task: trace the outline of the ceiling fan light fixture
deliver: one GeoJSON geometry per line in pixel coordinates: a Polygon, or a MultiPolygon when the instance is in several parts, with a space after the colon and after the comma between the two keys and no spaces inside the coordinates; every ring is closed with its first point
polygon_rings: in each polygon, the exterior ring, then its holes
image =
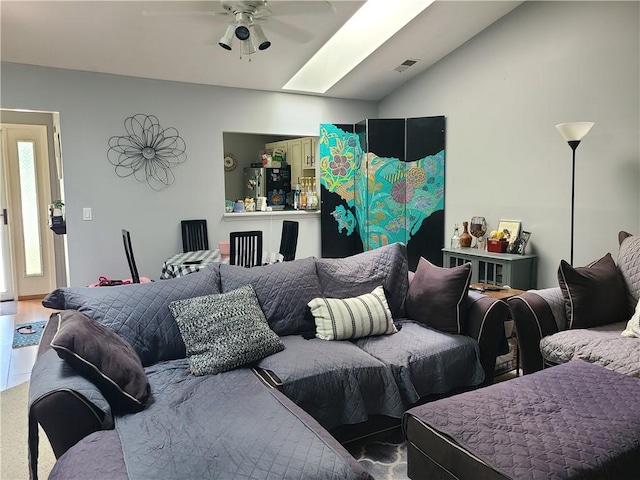
{"type": "Polygon", "coordinates": [[[234,23],[229,24],[224,35],[219,41],[219,45],[223,48],[227,50],[232,50],[233,39],[236,27],[234,23]]]}
{"type": "Polygon", "coordinates": [[[252,23],[252,19],[250,15],[244,12],[236,13],[236,20],[235,35],[239,40],[244,41],[248,40],[250,36],[250,32],[249,27],[252,23]]]}
{"type": "Polygon", "coordinates": [[[259,25],[253,24],[249,27],[251,33],[251,37],[253,40],[254,45],[257,45],[259,50],[265,50],[271,46],[271,42],[267,38],[264,33],[262,29],[259,25]]]}
{"type": "Polygon", "coordinates": [[[250,38],[245,39],[247,40],[242,41],[242,54],[245,55],[250,55],[256,52],[256,48],[250,38]]]}

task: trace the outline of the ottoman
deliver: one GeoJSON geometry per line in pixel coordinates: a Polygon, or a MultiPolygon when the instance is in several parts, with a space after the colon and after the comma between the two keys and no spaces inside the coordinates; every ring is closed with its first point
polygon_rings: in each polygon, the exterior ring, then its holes
{"type": "Polygon", "coordinates": [[[621,374],[580,360],[576,360],[522,377],[412,408],[403,415],[403,427],[408,443],[408,474],[411,479],[511,479],[534,478],[557,479],[637,479],[640,471],[640,379],[621,374]]]}

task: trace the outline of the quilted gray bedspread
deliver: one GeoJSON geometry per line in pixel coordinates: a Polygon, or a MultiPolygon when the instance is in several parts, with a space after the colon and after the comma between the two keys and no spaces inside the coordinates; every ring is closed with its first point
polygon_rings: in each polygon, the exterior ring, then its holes
{"type": "Polygon", "coordinates": [[[621,333],[627,322],[622,322],[588,329],[575,329],[562,331],[543,338],[540,342],[540,348],[544,359],[556,364],[568,362],[573,359],[581,359],[627,375],[640,377],[640,339],[636,338],[622,337],[621,333]]]}
{"type": "Polygon", "coordinates": [[[310,414],[327,430],[343,424],[352,424],[366,421],[369,415],[380,414],[398,418],[402,416],[404,409],[401,395],[390,368],[379,360],[366,353],[349,341],[328,341],[315,338],[307,340],[300,336],[286,336],[281,338],[286,348],[282,351],[261,360],[257,365],[276,374],[282,383],[282,390],[291,400],[310,414]]]}
{"type": "MultiPolygon", "coordinates": [[[[143,412],[116,417],[116,429],[121,443],[126,473],[121,468],[110,472],[116,478],[165,480],[186,479],[256,480],[275,479],[370,479],[369,474],[311,418],[276,391],[265,386],[250,369],[238,369],[217,375],[197,376],[189,374],[187,359],[159,363],[147,369],[153,400],[143,412]]],[[[95,434],[79,444],[62,457],[56,466],[52,478],[66,478],[87,475],[91,472],[91,465],[86,465],[88,457],[70,453],[101,449],[90,443],[113,442],[113,435],[95,434]]],[[[102,474],[96,470],[91,478],[99,478],[102,474]]],[[[118,451],[109,455],[117,460],[118,451]]]]}
{"type": "Polygon", "coordinates": [[[640,380],[578,360],[557,366],[529,375],[413,408],[406,415],[412,415],[439,432],[443,433],[466,450],[509,478],[520,479],[631,479],[640,476],[640,410],[637,405],[640,394],[640,380]]]}

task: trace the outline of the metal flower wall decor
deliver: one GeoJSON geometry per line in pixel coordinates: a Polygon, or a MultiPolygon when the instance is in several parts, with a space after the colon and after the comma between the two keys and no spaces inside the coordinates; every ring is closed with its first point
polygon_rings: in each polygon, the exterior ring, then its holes
{"type": "Polygon", "coordinates": [[[171,169],[186,160],[186,145],[176,129],[172,127],[165,129],[161,127],[157,118],[152,115],[137,114],[126,119],[124,125],[127,134],[122,136],[112,136],[109,140],[108,160],[115,168],[116,174],[123,179],[132,175],[140,182],[146,181],[153,190],[163,190],[175,182],[175,177],[171,169]]]}

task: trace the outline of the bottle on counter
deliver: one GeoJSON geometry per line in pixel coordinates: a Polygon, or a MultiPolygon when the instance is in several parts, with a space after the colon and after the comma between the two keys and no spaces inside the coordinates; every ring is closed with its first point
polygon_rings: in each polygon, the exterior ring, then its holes
{"type": "Polygon", "coordinates": [[[454,231],[453,235],[451,239],[451,248],[461,248],[459,229],[457,222],[454,227],[454,231]]]}
{"type": "Polygon", "coordinates": [[[460,243],[461,247],[465,247],[466,248],[471,247],[472,239],[473,238],[469,232],[468,229],[469,222],[465,221],[463,223],[463,232],[461,236],[460,237],[460,243]]]}
{"type": "Polygon", "coordinates": [[[306,209],[307,207],[307,191],[306,186],[305,179],[303,176],[302,181],[302,186],[300,196],[300,208],[302,209],[306,209]]]}
{"type": "Polygon", "coordinates": [[[300,204],[301,200],[301,196],[300,179],[298,179],[298,182],[295,189],[294,194],[293,208],[298,211],[301,207],[300,204]]]}

